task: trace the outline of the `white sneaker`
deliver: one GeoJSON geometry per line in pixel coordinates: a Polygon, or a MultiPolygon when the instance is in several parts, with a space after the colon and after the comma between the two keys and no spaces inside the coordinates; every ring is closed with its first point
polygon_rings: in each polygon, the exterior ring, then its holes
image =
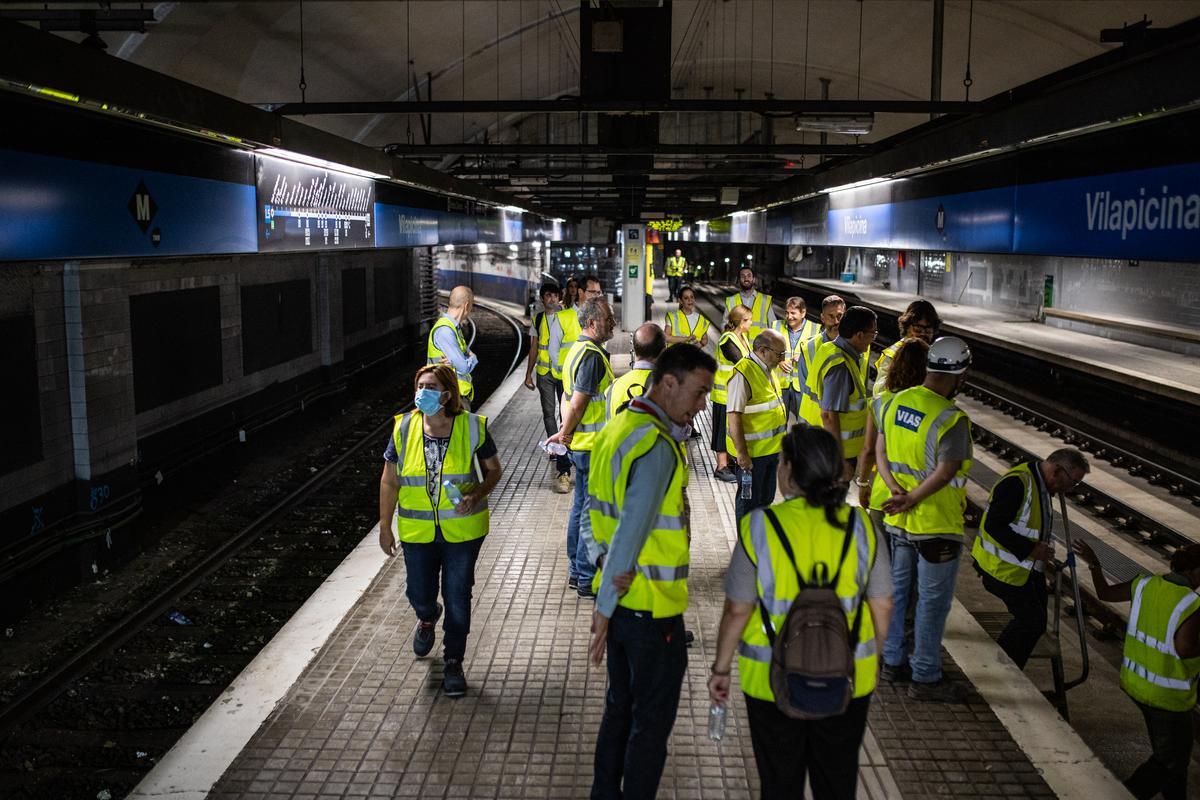
{"type": "Polygon", "coordinates": [[[564,473],[556,476],[552,483],[552,489],[555,493],[564,494],[571,492],[571,483],[568,474],[564,473]]]}

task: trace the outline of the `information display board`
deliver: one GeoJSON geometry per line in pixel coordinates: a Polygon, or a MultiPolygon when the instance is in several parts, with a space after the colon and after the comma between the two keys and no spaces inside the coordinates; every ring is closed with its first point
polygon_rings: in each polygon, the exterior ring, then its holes
{"type": "Polygon", "coordinates": [[[375,195],[373,179],[271,157],[259,156],[257,167],[258,248],[260,252],[290,251],[312,249],[345,249],[375,246],[375,195]]]}

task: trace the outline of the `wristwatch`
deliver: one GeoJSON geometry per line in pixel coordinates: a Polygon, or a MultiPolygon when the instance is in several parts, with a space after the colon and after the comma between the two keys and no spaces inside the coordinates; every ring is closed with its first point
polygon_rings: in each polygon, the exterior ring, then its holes
{"type": "Polygon", "coordinates": [[[854,480],[855,485],[861,488],[869,488],[871,485],[871,481],[869,480],[864,481],[856,476],[854,480]]]}

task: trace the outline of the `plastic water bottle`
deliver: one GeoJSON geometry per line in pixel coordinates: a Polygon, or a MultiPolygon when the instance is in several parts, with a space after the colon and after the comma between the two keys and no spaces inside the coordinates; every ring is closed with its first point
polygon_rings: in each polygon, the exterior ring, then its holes
{"type": "Polygon", "coordinates": [[[442,481],[442,484],[445,494],[450,500],[453,505],[457,505],[463,501],[463,495],[456,485],[448,479],[442,481]]]}
{"type": "Polygon", "coordinates": [[[740,495],[741,499],[746,500],[752,499],[753,493],[753,484],[752,473],[748,471],[742,471],[740,474],[740,495]]]}
{"type": "Polygon", "coordinates": [[[549,443],[545,440],[539,442],[539,447],[544,451],[553,456],[559,456],[566,455],[568,451],[566,446],[557,442],[549,443]]]}
{"type": "Polygon", "coordinates": [[[725,706],[719,703],[714,702],[710,707],[708,725],[708,736],[711,741],[718,742],[722,741],[724,735],[727,712],[725,706]]]}

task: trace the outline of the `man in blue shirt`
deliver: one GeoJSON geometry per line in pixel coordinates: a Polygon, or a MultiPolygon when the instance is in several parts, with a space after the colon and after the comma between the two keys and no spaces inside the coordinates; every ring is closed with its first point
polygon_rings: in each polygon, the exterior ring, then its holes
{"type": "Polygon", "coordinates": [[[435,324],[431,331],[429,345],[427,349],[427,363],[447,363],[455,369],[458,377],[461,395],[465,406],[469,409],[469,400],[474,396],[471,374],[478,364],[478,359],[468,348],[461,327],[468,320],[473,307],[473,291],[467,286],[457,286],[450,292],[447,311],[435,324]]]}

